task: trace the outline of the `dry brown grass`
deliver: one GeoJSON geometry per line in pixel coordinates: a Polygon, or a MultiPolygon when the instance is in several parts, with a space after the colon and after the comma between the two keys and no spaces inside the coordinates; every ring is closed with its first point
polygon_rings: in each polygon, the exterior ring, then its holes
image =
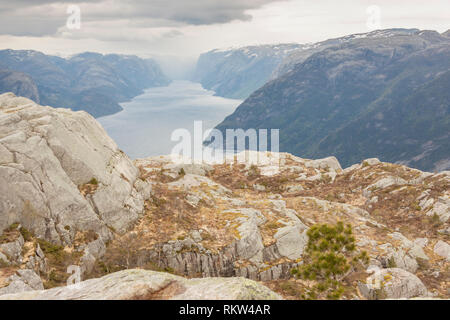
{"type": "Polygon", "coordinates": [[[0,244],[11,242],[12,242],[18,239],[20,236],[19,224],[15,223],[16,224],[13,224],[4,230],[2,234],[0,236],[0,244]]]}
{"type": "MultiPolygon", "coordinates": [[[[334,224],[338,221],[352,224],[355,237],[374,240],[377,245],[389,242],[398,246],[387,234],[398,230],[408,238],[427,237],[431,239],[443,238],[436,233],[439,226],[433,218],[427,217],[423,211],[418,209],[418,196],[425,190],[429,190],[431,197],[436,198],[449,189],[448,183],[435,177],[427,178],[424,184],[404,186],[393,186],[383,189],[373,190],[369,198],[363,191],[369,185],[386,176],[393,176],[408,180],[418,178],[418,172],[402,166],[382,163],[338,175],[333,182],[326,178],[315,181],[297,181],[298,172],[312,176],[317,174],[328,175],[331,170],[324,169],[304,168],[297,171],[285,170],[274,176],[263,176],[257,167],[247,168],[241,164],[215,166],[208,176],[212,180],[226,187],[232,191],[231,197],[246,202],[241,205],[234,205],[217,195],[217,188],[203,184],[187,191],[167,188],[167,183],[180,179],[182,175],[170,178],[162,168],[163,164],[156,164],[156,170],[148,172],[141,167],[141,178],[153,181],[153,196],[146,204],[146,212],[132,231],[139,235],[132,240],[118,237],[109,245],[106,257],[125,248],[139,257],[141,250],[155,248],[170,240],[181,240],[186,238],[192,230],[202,230],[202,245],[213,252],[217,252],[241,237],[238,231],[239,223],[237,219],[244,217],[235,208],[243,207],[257,209],[265,216],[266,222],[259,227],[265,247],[275,243],[274,234],[284,225],[281,221],[287,222],[286,217],[274,209],[268,197],[278,193],[286,202],[287,208],[294,209],[305,224],[320,223],[334,224]],[[343,203],[366,210],[370,215],[371,222],[360,221],[358,213],[344,210],[343,203]],[[203,197],[195,207],[187,202],[186,198],[189,193],[203,197]],[[285,192],[286,186],[299,184],[305,189],[292,194],[285,192]],[[266,191],[255,191],[252,186],[256,184],[263,185],[266,191]],[[378,202],[369,203],[369,199],[374,196],[378,196],[378,202]],[[326,200],[325,206],[311,198],[326,200]],[[377,222],[387,226],[378,228],[377,222]]],[[[301,299],[303,293],[311,284],[290,280],[270,281],[265,284],[289,299],[301,299]]],[[[356,283],[368,276],[363,272],[353,272],[345,280],[345,297],[357,296],[356,283]]],[[[431,278],[428,273],[420,271],[420,275],[432,289],[446,282],[439,278],[431,278]]],[[[139,299],[155,299],[168,297],[172,289],[158,293],[134,298],[139,299]]],[[[371,243],[360,248],[368,251],[373,257],[381,253],[371,243]]],[[[101,268],[109,268],[109,272],[115,268],[127,268],[127,263],[122,262],[113,267],[114,263],[104,264],[101,268]]],[[[148,263],[143,268],[162,271],[157,264],[148,263]]],[[[301,167],[302,165],[290,159],[286,159],[286,163],[301,167]]],[[[249,261],[241,261],[243,267],[249,261]]],[[[427,254],[432,255],[426,247],[427,254]]],[[[128,265],[135,265],[129,261],[128,265]]]]}
{"type": "Polygon", "coordinates": [[[174,296],[181,294],[186,291],[186,288],[181,284],[175,280],[169,283],[169,284],[158,290],[141,295],[137,295],[130,298],[130,300],[167,300],[174,296]]]}
{"type": "Polygon", "coordinates": [[[94,194],[98,188],[98,181],[97,183],[96,180],[82,185],[77,186],[81,194],[86,197],[88,195],[94,194]]]}

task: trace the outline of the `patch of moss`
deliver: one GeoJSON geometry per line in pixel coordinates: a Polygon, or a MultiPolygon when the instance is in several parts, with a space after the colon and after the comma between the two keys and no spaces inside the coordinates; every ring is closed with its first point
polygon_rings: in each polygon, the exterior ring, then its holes
{"type": "Polygon", "coordinates": [[[26,242],[31,241],[32,241],[33,235],[29,230],[23,227],[21,227],[20,230],[20,232],[22,236],[26,242]]]}
{"type": "Polygon", "coordinates": [[[390,268],[396,268],[397,266],[396,261],[395,263],[395,259],[394,257],[390,257],[387,261],[387,267],[390,268]]]}

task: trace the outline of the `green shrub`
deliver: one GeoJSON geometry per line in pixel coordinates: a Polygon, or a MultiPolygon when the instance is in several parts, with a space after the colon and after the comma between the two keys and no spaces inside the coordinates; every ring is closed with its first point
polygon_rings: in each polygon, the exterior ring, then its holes
{"type": "Polygon", "coordinates": [[[431,218],[431,223],[432,223],[434,227],[439,227],[442,223],[438,214],[435,212],[431,218]]]}
{"type": "Polygon", "coordinates": [[[4,231],[7,232],[11,232],[15,230],[19,227],[20,223],[17,222],[12,224],[4,231]]]}
{"type": "Polygon", "coordinates": [[[10,226],[3,230],[3,232],[0,236],[0,244],[5,243],[12,242],[18,239],[19,237],[20,230],[18,230],[18,227],[21,225],[18,223],[14,223],[10,225],[10,226]]]}
{"type": "Polygon", "coordinates": [[[56,264],[60,265],[64,263],[66,259],[68,254],[65,252],[63,247],[59,245],[53,244],[45,240],[41,239],[37,239],[37,241],[40,247],[45,254],[47,258],[49,258],[50,262],[56,264]]]}
{"type": "Polygon", "coordinates": [[[317,283],[309,293],[309,298],[315,299],[316,297],[323,296],[329,299],[339,299],[344,291],[341,281],[349,271],[361,264],[367,264],[369,260],[367,253],[364,251],[358,254],[356,251],[355,239],[352,234],[352,228],[350,224],[344,226],[343,222],[338,222],[336,225],[320,224],[312,226],[307,233],[309,239],[304,254],[304,264],[290,271],[294,276],[308,280],[315,280],[317,283]]]}
{"type": "Polygon", "coordinates": [[[20,230],[20,232],[25,241],[31,241],[33,236],[31,232],[27,229],[23,227],[21,227],[20,230]]]}
{"type": "Polygon", "coordinates": [[[394,257],[390,257],[387,261],[387,267],[390,268],[396,268],[397,266],[395,260],[395,258],[394,257]]]}
{"type": "Polygon", "coordinates": [[[0,269],[3,268],[5,268],[9,266],[9,264],[2,260],[0,260],[0,269]]]}

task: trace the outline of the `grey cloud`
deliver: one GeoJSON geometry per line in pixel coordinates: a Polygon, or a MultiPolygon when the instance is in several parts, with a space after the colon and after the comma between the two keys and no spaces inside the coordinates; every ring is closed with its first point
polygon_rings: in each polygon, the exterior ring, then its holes
{"type": "Polygon", "coordinates": [[[30,17],[19,22],[17,21],[17,17],[11,16],[2,17],[0,14],[0,34],[4,34],[18,36],[42,36],[54,34],[58,27],[65,24],[65,18],[56,18],[34,17],[30,17]]]}
{"type": "MultiPolygon", "coordinates": [[[[5,1],[0,4],[0,34],[6,34],[16,36],[40,36],[51,35],[55,33],[57,29],[65,24],[68,16],[66,12],[67,6],[74,4],[80,4],[87,1],[85,0],[16,0],[12,1],[5,1]],[[49,12],[49,6],[56,3],[60,5],[61,10],[57,11],[49,12]]],[[[94,0],[90,3],[98,3],[103,0],[94,0]]]]}
{"type": "Polygon", "coordinates": [[[141,0],[128,0],[113,2],[106,0],[88,1],[78,0],[60,1],[50,0],[17,0],[0,5],[0,34],[40,36],[55,34],[59,27],[64,26],[67,18],[66,9],[68,4],[79,4],[81,8],[82,21],[111,21],[127,19],[132,23],[140,25],[144,27],[169,26],[176,24],[191,25],[206,25],[230,22],[236,20],[246,21],[252,18],[246,11],[252,9],[256,9],[268,3],[287,0],[151,0],[147,1],[141,0]],[[47,14],[51,10],[51,15],[47,14]]]}
{"type": "MultiPolygon", "coordinates": [[[[23,9],[27,7],[38,7],[44,5],[55,3],[66,4],[66,5],[75,4],[79,4],[88,1],[86,0],[61,0],[57,1],[53,0],[16,0],[12,1],[5,1],[2,3],[0,3],[0,13],[2,14],[23,9]]],[[[90,0],[90,2],[95,3],[101,2],[103,0],[90,0]]]]}

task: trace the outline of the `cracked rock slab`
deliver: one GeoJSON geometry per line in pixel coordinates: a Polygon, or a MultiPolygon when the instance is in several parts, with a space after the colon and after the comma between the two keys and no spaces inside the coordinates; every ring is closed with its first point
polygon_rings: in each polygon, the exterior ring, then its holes
{"type": "Polygon", "coordinates": [[[245,278],[214,278],[188,279],[170,274],[137,269],[131,269],[118,272],[100,278],[88,280],[70,286],[15,294],[8,294],[0,296],[0,300],[118,300],[141,299],[167,299],[192,300],[280,300],[280,296],[261,284],[245,278]]]}
{"type": "Polygon", "coordinates": [[[74,112],[67,109],[58,109],[40,106],[30,100],[8,93],[0,95],[0,170],[0,233],[11,224],[19,222],[36,236],[52,242],[70,245],[77,231],[94,230],[106,241],[111,238],[110,227],[119,232],[124,232],[135,222],[144,209],[144,202],[149,196],[145,182],[138,179],[139,171],[129,158],[121,151],[96,120],[85,112],[74,112]],[[79,187],[93,179],[98,183],[95,193],[84,196],[80,192],[79,187]]]}

